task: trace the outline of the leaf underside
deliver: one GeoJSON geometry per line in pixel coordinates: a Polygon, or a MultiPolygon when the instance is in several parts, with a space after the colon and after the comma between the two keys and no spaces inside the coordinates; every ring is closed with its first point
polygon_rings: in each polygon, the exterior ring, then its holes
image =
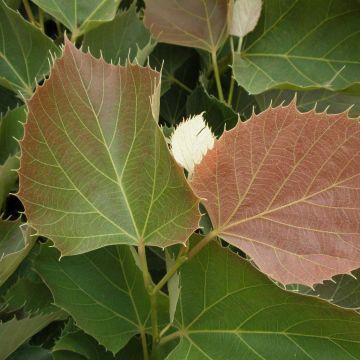
{"type": "Polygon", "coordinates": [[[29,114],[25,129],[25,136],[21,144],[20,187],[19,196],[24,205],[29,224],[41,234],[51,239],[64,255],[78,254],[112,244],[126,244],[137,245],[141,242],[150,245],[165,247],[177,242],[185,242],[188,237],[198,226],[198,201],[188,185],[182,171],[170,155],[164,138],[157,124],[160,89],[160,73],[148,68],[130,64],[125,67],[110,65],[78,50],[67,40],[62,58],[55,61],[50,78],[36,92],[28,103],[29,114]]]}
{"type": "Polygon", "coordinates": [[[299,283],[311,286],[337,274],[348,273],[360,266],[360,123],[347,117],[346,113],[335,115],[314,112],[298,113],[294,100],[289,106],[270,108],[258,115],[254,114],[247,122],[238,124],[234,129],[225,133],[195,169],[191,186],[202,199],[214,226],[225,240],[246,252],[262,271],[283,284],[299,283]]]}

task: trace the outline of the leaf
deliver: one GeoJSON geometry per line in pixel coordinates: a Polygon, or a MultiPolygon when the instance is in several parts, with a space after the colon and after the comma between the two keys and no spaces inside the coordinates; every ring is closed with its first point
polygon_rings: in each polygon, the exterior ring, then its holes
{"type": "Polygon", "coordinates": [[[358,20],[360,15],[360,7],[357,0],[335,0],[331,2],[324,0],[313,1],[305,0],[278,2],[278,0],[264,0],[264,9],[258,25],[253,33],[249,34],[244,49],[240,55],[236,55],[233,66],[234,76],[239,84],[252,94],[258,94],[272,88],[305,89],[315,89],[324,88],[328,90],[339,91],[345,90],[349,93],[360,94],[360,82],[359,61],[360,45],[359,38],[360,24],[358,20]]]}
{"type": "Polygon", "coordinates": [[[67,27],[77,37],[99,24],[113,19],[116,13],[120,0],[73,0],[73,6],[69,6],[69,2],[60,0],[31,0],[37,5],[47,13],[48,13],[67,27]]]}
{"type": "Polygon", "coordinates": [[[23,136],[23,124],[26,118],[25,110],[24,105],[15,109],[9,111],[1,118],[0,123],[0,164],[4,164],[10,155],[15,155],[19,149],[18,142],[14,139],[21,139],[23,136]]]}
{"type": "Polygon", "coordinates": [[[20,91],[25,97],[30,97],[35,86],[37,79],[41,79],[49,71],[49,66],[48,59],[50,52],[57,53],[58,49],[54,44],[51,39],[46,36],[39,30],[23,19],[20,14],[9,8],[0,0],[0,33],[2,36],[0,38],[0,85],[1,85],[16,92],[20,91]]]}
{"type": "Polygon", "coordinates": [[[21,278],[8,290],[4,296],[4,299],[7,305],[6,312],[18,310],[22,308],[27,313],[33,313],[37,312],[46,313],[57,311],[55,307],[51,305],[53,299],[50,291],[45,284],[41,281],[37,282],[33,280],[25,278],[21,278]]]}
{"type": "Polygon", "coordinates": [[[10,191],[12,190],[17,179],[17,175],[16,170],[19,166],[19,159],[15,156],[10,156],[3,165],[0,165],[0,211],[1,213],[3,208],[7,197],[8,197],[10,191]]]}
{"type": "Polygon", "coordinates": [[[60,351],[67,351],[72,352],[78,354],[82,356],[86,359],[93,360],[109,360],[114,359],[111,353],[107,351],[101,346],[97,343],[95,339],[90,336],[79,330],[80,331],[73,332],[61,337],[56,343],[53,349],[53,351],[55,354],[60,351]]]}
{"type": "Polygon", "coordinates": [[[360,346],[360,316],[355,312],[341,309],[315,298],[303,296],[281,290],[266,277],[254,268],[245,260],[214,242],[212,242],[200,253],[180,269],[182,291],[176,315],[178,334],[182,338],[176,349],[168,356],[166,360],[191,359],[250,359],[315,359],[350,360],[358,357],[360,346]]]}
{"type": "Polygon", "coordinates": [[[262,4],[262,0],[236,0],[234,6],[232,20],[230,28],[230,34],[239,37],[243,37],[249,33],[249,32],[253,31],[260,17],[262,4]]]}
{"type": "Polygon", "coordinates": [[[17,97],[15,93],[11,91],[4,87],[0,86],[0,99],[1,97],[0,106],[0,113],[1,115],[7,113],[9,110],[14,108],[20,104],[21,104],[21,100],[17,97]]]}
{"type": "MultiPolygon", "coordinates": [[[[174,322],[174,318],[177,306],[181,291],[180,284],[180,277],[178,273],[175,273],[169,280],[167,284],[168,291],[169,295],[169,311],[170,323],[174,322]]],[[[171,253],[167,251],[165,252],[166,258],[166,267],[168,271],[172,266],[176,265],[175,264],[175,256],[171,253]]]]}
{"type": "MultiPolygon", "coordinates": [[[[118,352],[133,336],[144,331],[148,332],[150,328],[150,307],[148,295],[144,287],[142,274],[134,262],[130,249],[126,246],[108,247],[74,257],[66,257],[59,260],[60,255],[56,249],[44,246],[34,266],[36,270],[50,289],[54,297],[55,304],[64,309],[75,319],[77,325],[88,334],[92,336],[101,344],[114,353],[118,352]]],[[[163,294],[159,299],[159,317],[161,325],[168,320],[168,306],[167,299],[163,294]]]]}
{"type": "Polygon", "coordinates": [[[7,359],[8,360],[53,360],[53,357],[50,350],[45,349],[41,347],[39,347],[28,345],[23,345],[16,351],[10,355],[7,359]]]}
{"type": "Polygon", "coordinates": [[[187,114],[189,115],[201,113],[203,111],[205,111],[204,116],[206,120],[213,132],[217,135],[221,135],[225,128],[229,129],[233,128],[236,124],[238,120],[238,114],[223,102],[219,101],[215,96],[209,95],[203,86],[199,86],[188,96],[186,106],[187,114]]]}
{"type": "Polygon", "coordinates": [[[346,114],[333,115],[311,112],[300,114],[293,101],[288,107],[269,108],[258,116],[254,114],[248,122],[238,124],[234,129],[225,133],[195,169],[192,184],[194,191],[202,198],[213,224],[223,239],[247,253],[261,270],[283,284],[298,283],[311,286],[337,274],[347,273],[360,266],[359,230],[360,186],[360,123],[347,118],[346,114]]]}
{"type": "Polygon", "coordinates": [[[5,359],[11,354],[28,339],[37,333],[44,328],[49,324],[54,321],[63,318],[64,314],[60,309],[59,311],[48,314],[38,314],[32,317],[28,317],[19,320],[14,317],[14,318],[9,321],[0,323],[0,358],[5,359]]]}
{"type": "Polygon", "coordinates": [[[128,10],[117,15],[112,21],[105,23],[97,28],[86,33],[83,42],[83,46],[86,50],[89,46],[91,53],[98,58],[102,54],[105,60],[116,64],[119,63],[124,64],[128,59],[132,60],[136,57],[138,49],[144,48],[150,42],[150,33],[144,26],[137,16],[135,4],[133,4],[128,10]]]}
{"type": "Polygon", "coordinates": [[[146,0],[146,5],[144,19],[145,26],[148,27],[152,34],[158,41],[173,44],[203,49],[209,52],[213,52],[220,48],[220,47],[226,39],[228,34],[228,21],[231,10],[231,2],[228,0],[183,0],[180,2],[176,0],[146,0]]]}
{"type": "Polygon", "coordinates": [[[198,225],[198,200],[194,195],[187,183],[182,170],[175,162],[168,150],[165,140],[157,124],[159,108],[160,74],[148,68],[130,64],[125,67],[109,65],[78,50],[67,40],[62,58],[56,61],[49,80],[37,91],[28,103],[29,113],[25,129],[25,138],[21,143],[20,190],[18,194],[25,208],[29,224],[41,234],[52,240],[61,251],[62,255],[74,255],[112,244],[126,244],[137,245],[141,242],[150,245],[165,247],[178,242],[185,242],[198,225]]]}
{"type": "Polygon", "coordinates": [[[156,47],[149,58],[149,62],[152,68],[161,69],[162,77],[161,94],[165,94],[171,87],[173,83],[178,84],[178,80],[176,77],[176,73],[192,55],[192,50],[186,47],[174,46],[159,43],[156,47]]]}
{"type": "Polygon", "coordinates": [[[296,94],[297,105],[298,109],[303,112],[314,109],[318,112],[326,111],[328,113],[334,114],[348,111],[348,115],[351,117],[356,117],[360,116],[360,98],[357,96],[325,90],[315,90],[311,91],[297,92],[290,90],[271,90],[256,96],[257,101],[261,110],[265,110],[271,103],[273,107],[282,104],[289,104],[296,94]]]}
{"type": "Polygon", "coordinates": [[[34,244],[35,238],[30,236],[30,229],[25,225],[20,227],[21,223],[20,219],[13,221],[0,220],[0,287],[16,269],[29,252],[34,244]]]}

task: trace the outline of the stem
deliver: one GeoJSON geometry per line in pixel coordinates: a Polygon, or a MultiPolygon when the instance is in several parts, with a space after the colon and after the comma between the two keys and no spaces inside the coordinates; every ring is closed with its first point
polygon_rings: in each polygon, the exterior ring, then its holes
{"type": "MultiPolygon", "coordinates": [[[[227,103],[230,107],[231,106],[234,89],[235,81],[234,77],[231,74],[231,79],[229,93],[227,103]]],[[[238,54],[240,54],[243,38],[244,37],[240,37],[239,40],[236,52],[238,54]]],[[[230,41],[232,57],[232,61],[234,61],[234,46],[233,39],[231,36],[230,41]]]]}
{"type": "Polygon", "coordinates": [[[45,32],[44,21],[44,13],[41,8],[38,8],[39,16],[39,22],[40,28],[43,33],[45,32]]]}
{"type": "Polygon", "coordinates": [[[23,0],[23,4],[25,9],[25,11],[29,20],[32,24],[36,26],[36,22],[33,14],[32,11],[31,7],[28,0],[23,0]]]}
{"type": "Polygon", "coordinates": [[[217,61],[216,50],[213,50],[211,53],[212,60],[214,71],[215,78],[218,92],[218,94],[220,101],[224,102],[224,97],[222,88],[221,83],[218,65],[217,61]]]}
{"type": "Polygon", "coordinates": [[[162,288],[170,279],[177,271],[181,266],[184,263],[188,260],[192,259],[198,252],[202,250],[202,248],[206,246],[213,238],[217,236],[218,232],[218,230],[213,230],[209,233],[191,249],[187,255],[183,256],[179,256],[176,260],[174,264],[160,281],[160,282],[153,287],[152,292],[154,294],[155,294],[161,290],[162,288]]]}
{"type": "Polygon", "coordinates": [[[164,344],[177,338],[181,336],[182,335],[180,331],[177,331],[169,335],[162,338],[160,342],[160,346],[164,345],[164,344]]]}
{"type": "Polygon", "coordinates": [[[143,356],[144,360],[149,360],[149,355],[147,345],[146,335],[144,331],[141,331],[140,334],[141,340],[143,351],[143,356]]]}
{"type": "Polygon", "coordinates": [[[143,276],[145,289],[146,289],[149,295],[150,300],[151,312],[152,338],[152,349],[151,358],[155,360],[157,359],[158,346],[159,342],[159,335],[157,313],[157,293],[152,291],[154,287],[148,268],[145,247],[144,242],[140,242],[138,248],[140,260],[143,276]]]}

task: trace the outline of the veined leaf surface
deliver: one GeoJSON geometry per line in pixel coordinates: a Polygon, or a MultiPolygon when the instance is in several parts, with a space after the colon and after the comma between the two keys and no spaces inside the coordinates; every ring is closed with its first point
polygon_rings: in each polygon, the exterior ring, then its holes
{"type": "Polygon", "coordinates": [[[292,1],[264,0],[264,6],[261,18],[254,32],[247,37],[243,52],[235,57],[233,66],[234,76],[239,84],[252,94],[258,94],[271,88],[310,89],[316,89],[323,88],[334,91],[345,90],[354,94],[360,94],[360,56],[360,3],[356,0],[336,0],[332,1],[324,0],[298,0],[292,1]]]}
{"type": "Polygon", "coordinates": [[[111,244],[126,244],[137,245],[141,242],[150,245],[165,247],[178,242],[185,242],[199,224],[198,201],[187,183],[182,170],[173,160],[157,122],[159,110],[160,74],[152,69],[130,64],[126,67],[110,65],[78,50],[67,40],[62,58],[56,60],[50,77],[28,102],[29,113],[21,148],[20,187],[19,196],[25,207],[29,223],[41,234],[51,239],[65,256],[82,253],[111,244]]]}
{"type": "Polygon", "coordinates": [[[263,272],[284,284],[297,283],[312,285],[338,274],[346,273],[360,267],[360,123],[347,117],[346,113],[335,115],[314,112],[298,113],[294,101],[287,107],[270,108],[258,115],[254,115],[246,123],[240,123],[233,129],[225,133],[194,170],[192,185],[196,193],[201,197],[213,223],[222,238],[246,252],[263,272]]]}
{"type": "Polygon", "coordinates": [[[356,360],[360,351],[360,315],[353,311],[341,309],[316,298],[302,296],[282,290],[242,258],[212,242],[199,254],[181,268],[180,273],[182,290],[177,309],[175,326],[181,339],[179,344],[166,359],[171,360],[185,359],[208,360],[238,359],[255,360],[304,359],[328,360],[356,360]]]}
{"type": "Polygon", "coordinates": [[[228,29],[231,6],[231,1],[227,0],[146,0],[145,16],[144,21],[145,25],[149,28],[155,38],[161,42],[203,49],[212,52],[217,50],[225,40],[228,34],[228,29]]]}

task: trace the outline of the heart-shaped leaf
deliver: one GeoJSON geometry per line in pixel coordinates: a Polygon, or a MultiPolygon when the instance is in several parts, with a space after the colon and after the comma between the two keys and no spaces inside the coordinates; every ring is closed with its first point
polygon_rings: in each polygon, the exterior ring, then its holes
{"type": "Polygon", "coordinates": [[[62,58],[56,60],[50,78],[36,92],[28,103],[29,113],[25,129],[25,137],[21,144],[20,190],[18,195],[24,204],[29,224],[41,234],[51,239],[64,255],[78,254],[112,244],[144,244],[165,247],[178,242],[185,242],[191,233],[197,228],[199,219],[198,202],[187,183],[182,170],[173,160],[157,122],[159,110],[160,74],[152,69],[130,64],[125,67],[110,65],[78,50],[67,40],[62,58]]]}
{"type": "Polygon", "coordinates": [[[338,308],[322,300],[307,296],[303,296],[282,290],[242,258],[213,242],[180,269],[181,291],[175,322],[176,332],[163,338],[163,342],[180,337],[180,343],[166,359],[170,360],[187,359],[211,360],[234,359],[258,360],[299,359],[311,359],[352,360],[357,358],[360,350],[360,315],[355,312],[338,308]]]}
{"type": "Polygon", "coordinates": [[[193,189],[202,198],[213,224],[222,238],[246,252],[263,272],[284,284],[297,283],[312,285],[338,274],[347,273],[360,266],[360,122],[348,119],[346,113],[335,115],[314,112],[298,113],[294,100],[288,107],[269,108],[258,116],[254,114],[248,122],[238,124],[234,129],[225,133],[195,169],[192,184],[193,189]]]}
{"type": "Polygon", "coordinates": [[[149,28],[154,37],[161,42],[198,48],[206,50],[210,52],[215,52],[223,43],[228,35],[228,24],[231,11],[231,0],[226,0],[146,0],[146,5],[144,21],[145,25],[149,28]]]}

